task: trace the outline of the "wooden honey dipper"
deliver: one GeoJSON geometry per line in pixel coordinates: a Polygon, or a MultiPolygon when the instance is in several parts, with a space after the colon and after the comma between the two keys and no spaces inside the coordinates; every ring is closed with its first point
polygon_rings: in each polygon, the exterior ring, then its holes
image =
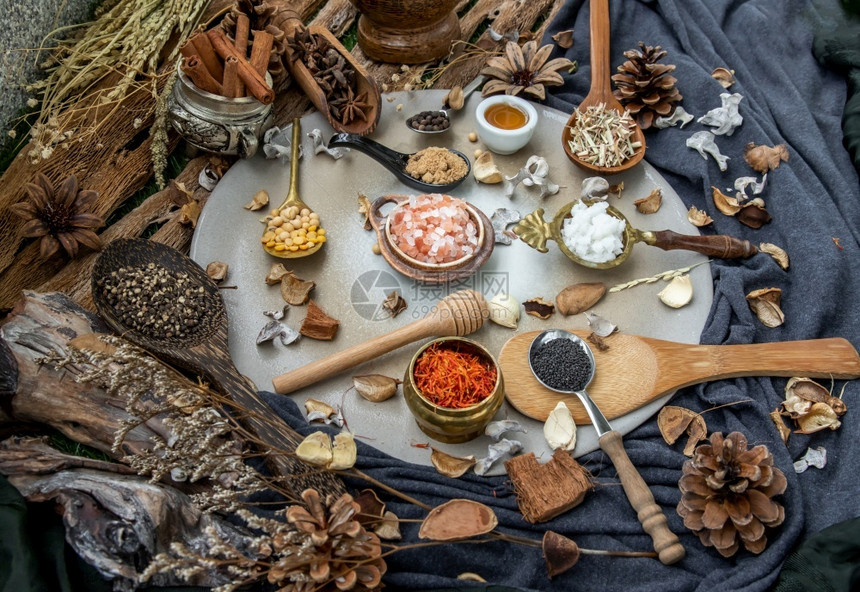
{"type": "Polygon", "coordinates": [[[276,377],[272,380],[276,393],[285,394],[293,392],[412,342],[429,337],[448,336],[464,336],[479,330],[490,313],[485,298],[481,293],[471,290],[462,290],[444,297],[427,316],[389,333],[374,338],[276,377]]]}

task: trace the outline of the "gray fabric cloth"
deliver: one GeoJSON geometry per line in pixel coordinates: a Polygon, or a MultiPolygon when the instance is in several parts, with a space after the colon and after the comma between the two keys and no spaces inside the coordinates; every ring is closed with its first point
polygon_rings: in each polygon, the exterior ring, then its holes
{"type": "MultiPolygon", "coordinates": [[[[722,88],[709,75],[716,66],[734,68],[738,82],[730,90],[744,95],[740,107],[745,123],[730,137],[718,137],[719,148],[731,158],[726,174],[685,146],[686,137],[705,128],[699,123],[647,133],[647,160],[661,171],[687,205],[708,211],[716,222],[706,231],[783,245],[792,259],[789,271],[783,271],[765,254],[740,262],[713,262],[715,301],[701,338],[707,344],[737,344],[842,336],[860,346],[860,257],[860,183],[842,142],[841,119],[846,97],[846,80],[818,65],[811,52],[814,31],[837,21],[838,1],[827,2],[826,12],[799,0],[616,0],[610,4],[613,69],[623,61],[622,52],[642,42],[667,48],[686,110],[698,116],[719,105],[722,88]],[[755,231],[714,210],[710,186],[731,187],[735,178],[754,174],[742,158],[746,143],[789,145],[790,160],[769,175],[764,197],[774,221],[755,231]],[[782,288],[786,324],[776,329],[765,328],[753,315],[744,300],[748,291],[771,286],[782,288]]],[[[860,515],[860,424],[856,418],[860,385],[851,381],[843,393],[849,409],[840,431],[792,436],[785,447],[767,414],[781,402],[785,379],[751,378],[715,382],[682,390],[671,403],[699,410],[747,399],[753,400],[706,414],[709,431],[742,431],[752,444],[767,444],[789,481],[783,500],[787,520],[769,536],[770,545],[758,556],[742,550],[729,560],[702,546],[676,515],[683,442],[669,448],[663,441],[652,419],[625,437],[626,448],[688,552],[679,565],[664,566],[654,559],[623,559],[586,556],[569,572],[549,581],[539,549],[504,543],[444,546],[391,555],[386,581],[395,590],[455,586],[457,573],[478,572],[490,582],[531,590],[720,591],[762,591],[774,584],[783,561],[797,544],[825,527],[860,515]],[[830,461],[825,469],[795,474],[791,464],[810,446],[825,446],[830,461]]],[[[455,481],[440,476],[433,470],[396,461],[362,445],[360,466],[377,478],[433,505],[455,497],[468,497],[494,506],[502,529],[538,540],[547,528],[573,538],[582,548],[650,550],[651,539],[644,534],[605,455],[598,451],[580,459],[601,483],[577,509],[537,527],[524,522],[504,479],[467,476],[455,481]]],[[[547,34],[574,28],[575,45],[565,55],[580,62],[580,70],[546,100],[549,105],[569,112],[588,92],[588,2],[576,0],[564,4],[547,34]]],[[[269,398],[278,411],[299,426],[301,418],[284,398],[269,398]]],[[[393,502],[393,509],[403,518],[421,518],[423,511],[393,502]]],[[[404,533],[413,541],[418,527],[407,525],[404,533]]],[[[845,383],[835,381],[837,394],[845,383]]]]}

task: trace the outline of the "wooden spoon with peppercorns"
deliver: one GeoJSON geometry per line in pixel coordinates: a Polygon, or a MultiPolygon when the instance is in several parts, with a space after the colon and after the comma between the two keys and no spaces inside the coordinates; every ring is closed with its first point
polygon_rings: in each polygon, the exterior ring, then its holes
{"type": "MultiPolygon", "coordinates": [[[[273,418],[272,409],[260,398],[252,384],[238,372],[230,357],[227,341],[227,314],[219,289],[203,269],[188,257],[167,245],[144,239],[117,239],[104,248],[94,265],[91,284],[93,300],[99,313],[111,328],[125,339],[165,361],[190,371],[212,384],[214,389],[234,400],[242,412],[235,415],[247,430],[277,449],[292,451],[303,438],[286,424],[273,418]],[[188,290],[203,290],[192,299],[186,298],[186,302],[194,302],[195,306],[187,309],[182,297],[170,291],[160,304],[154,304],[159,287],[144,287],[151,284],[140,281],[138,286],[124,286],[108,280],[122,268],[139,271],[138,277],[162,275],[165,286],[182,278],[188,290]],[[139,322],[130,315],[160,315],[186,326],[169,330],[139,322]]],[[[283,477],[283,483],[289,485],[297,496],[309,483],[302,483],[299,475],[315,475],[323,481],[322,486],[330,492],[344,492],[343,484],[329,473],[318,471],[287,454],[267,455],[267,463],[273,472],[283,477]]]]}

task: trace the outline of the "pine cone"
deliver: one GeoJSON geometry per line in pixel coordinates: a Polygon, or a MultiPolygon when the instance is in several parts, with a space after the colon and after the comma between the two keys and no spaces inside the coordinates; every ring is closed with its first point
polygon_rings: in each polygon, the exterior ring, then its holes
{"type": "Polygon", "coordinates": [[[783,506],[771,499],[785,491],[787,482],[781,470],[773,466],[773,457],[765,445],[758,445],[748,450],[746,437],[738,432],[733,432],[724,438],[721,433],[711,434],[710,443],[697,446],[692,458],[684,463],[682,476],[678,485],[683,495],[677,507],[678,514],[683,517],[685,526],[696,532],[704,546],[714,546],[722,556],[729,557],[736,553],[741,542],[748,551],[757,554],[766,548],[766,528],[773,528],[782,523],[785,516],[783,506]]]}
{"type": "MultiPolygon", "coordinates": [[[[282,60],[286,50],[286,36],[284,32],[273,24],[272,20],[278,10],[277,5],[266,0],[237,0],[222,20],[221,26],[232,41],[235,36],[236,20],[239,14],[245,14],[249,19],[251,32],[259,30],[269,32],[274,39],[268,66],[268,71],[272,77],[274,87],[286,86],[284,83],[288,75],[282,60]]],[[[249,41],[249,50],[253,45],[253,32],[249,41]]]]}
{"type": "Polygon", "coordinates": [[[307,537],[307,544],[301,545],[301,550],[287,555],[269,571],[269,581],[284,587],[278,589],[299,592],[307,590],[350,590],[363,591],[377,588],[386,569],[386,565],[381,556],[381,546],[378,536],[367,531],[355,518],[361,508],[348,493],[336,498],[329,496],[326,509],[323,505],[318,492],[313,489],[306,489],[301,495],[308,508],[292,505],[286,512],[287,521],[307,537]]]}
{"type": "Polygon", "coordinates": [[[666,56],[667,52],[662,50],[661,46],[651,47],[639,42],[640,50],[629,50],[623,53],[628,60],[617,68],[618,73],[611,77],[616,87],[613,94],[634,116],[642,129],[650,128],[656,116],[670,116],[678,103],[682,100],[682,96],[675,87],[677,80],[668,74],[676,69],[674,65],[659,64],[656,62],[666,56]]]}

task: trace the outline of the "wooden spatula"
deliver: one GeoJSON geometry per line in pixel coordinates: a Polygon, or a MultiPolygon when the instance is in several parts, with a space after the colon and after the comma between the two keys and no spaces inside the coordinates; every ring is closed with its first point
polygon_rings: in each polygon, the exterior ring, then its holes
{"type": "MultiPolygon", "coordinates": [[[[743,376],[797,376],[844,379],[860,378],[860,357],[854,347],[845,339],[835,338],[760,344],[711,346],[685,344],[619,333],[604,338],[609,350],[603,351],[593,348],[596,367],[595,377],[589,388],[589,394],[608,419],[619,417],[679,388],[708,381],[743,376]]],[[[590,424],[589,418],[576,396],[559,394],[544,387],[535,379],[529,368],[528,351],[530,343],[539,332],[530,332],[515,336],[504,345],[499,356],[499,363],[504,377],[508,401],[522,413],[539,421],[545,421],[559,400],[563,400],[569,406],[577,424],[590,424]]],[[[585,339],[590,331],[572,331],[585,339]]]]}

